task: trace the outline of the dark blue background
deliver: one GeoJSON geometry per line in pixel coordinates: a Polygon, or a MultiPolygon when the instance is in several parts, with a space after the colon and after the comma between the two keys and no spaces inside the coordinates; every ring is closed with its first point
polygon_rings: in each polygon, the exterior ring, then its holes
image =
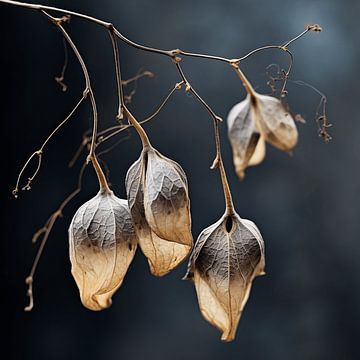
{"type": "MultiPolygon", "coordinates": [[[[86,171],[83,192],[64,210],[65,217],[56,224],[39,266],[34,287],[36,304],[32,313],[24,313],[26,287],[24,283],[36,251],[30,238],[75,186],[80,163],[72,170],[67,165],[91,121],[89,105],[83,105],[73,118],[49,143],[45,153],[43,165],[31,191],[24,193],[15,201],[10,194],[19,170],[29,154],[35,150],[78,100],[83,89],[83,79],[80,67],[71,53],[65,79],[70,89],[63,94],[53,78],[59,73],[63,60],[62,36],[49,21],[34,11],[0,5],[2,43],[1,48],[1,181],[3,214],[1,218],[1,324],[5,334],[2,352],[6,359],[254,359],[358,359],[360,285],[359,280],[360,143],[359,98],[359,1],[321,0],[273,1],[187,1],[104,0],[100,1],[47,1],[52,5],[76,10],[113,22],[125,35],[138,42],[165,49],[180,48],[185,50],[237,57],[258,46],[282,43],[302,30],[307,23],[320,23],[325,30],[320,34],[310,34],[292,46],[295,57],[293,79],[309,82],[326,93],[333,140],[328,146],[318,138],[314,115],[319,99],[310,89],[289,84],[289,102],[294,113],[300,113],[308,120],[306,125],[299,125],[300,139],[292,157],[269,147],[266,160],[261,166],[248,170],[245,182],[239,182],[232,167],[231,150],[227,141],[225,125],[221,126],[224,158],[236,207],[241,216],[254,220],[261,230],[266,244],[267,276],[256,279],[234,342],[227,344],[220,343],[218,331],[205,321],[200,314],[193,285],[180,280],[185,271],[185,263],[163,279],[150,276],[145,259],[139,251],[120,290],[116,293],[112,308],[100,313],[90,312],[81,306],[77,289],[70,273],[67,228],[77,207],[96,193],[96,178],[90,166],[86,171]]],[[[222,216],[224,205],[219,174],[208,169],[214,157],[213,130],[210,117],[192,97],[178,92],[158,117],[145,126],[154,145],[166,155],[181,163],[188,176],[192,206],[193,236],[222,216]]],[[[98,102],[101,129],[113,123],[116,110],[116,90],[110,41],[107,32],[95,25],[74,18],[67,27],[88,64],[98,102]]],[[[140,81],[131,109],[141,119],[155,110],[161,100],[179,79],[175,68],[167,58],[139,51],[120,44],[124,78],[132,77],[141,67],[153,71],[157,77],[140,81]]],[[[230,107],[244,98],[245,92],[239,80],[228,65],[184,57],[182,64],[192,84],[220,116],[225,117],[230,107]]],[[[125,197],[124,179],[127,169],[138,158],[141,147],[136,134],[132,132],[130,138],[104,157],[110,166],[112,185],[118,196],[125,197]]],[[[265,70],[271,62],[286,66],[287,56],[277,51],[267,51],[247,60],[242,67],[258,90],[267,92],[265,70]]]]}

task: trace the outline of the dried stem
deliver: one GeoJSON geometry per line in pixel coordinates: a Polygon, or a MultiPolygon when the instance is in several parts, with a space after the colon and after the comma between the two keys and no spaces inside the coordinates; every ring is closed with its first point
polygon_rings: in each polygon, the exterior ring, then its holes
{"type": "Polygon", "coordinates": [[[213,110],[211,108],[202,98],[195,90],[188,80],[184,73],[180,64],[181,59],[177,57],[174,61],[176,67],[186,87],[185,86],[186,91],[190,91],[208,112],[214,120],[215,121],[222,121],[221,117],[217,116],[213,110]]]}
{"type": "MultiPolygon", "coordinates": [[[[120,125],[111,127],[100,132],[99,131],[99,135],[104,135],[110,132],[110,134],[106,136],[100,136],[98,139],[97,146],[101,144],[123,131],[128,129],[133,126],[132,124],[129,124],[125,125],[120,125]]],[[[182,80],[181,82],[177,83],[174,87],[169,93],[155,112],[143,120],[138,122],[141,125],[151,120],[156,116],[157,116],[162,109],[176,90],[181,89],[181,88],[184,83],[182,80]]]]}
{"type": "Polygon", "coordinates": [[[123,105],[124,112],[132,126],[134,127],[140,138],[144,149],[146,148],[150,148],[151,146],[149,139],[145,131],[140,124],[125,105],[123,105]]]}
{"type": "Polygon", "coordinates": [[[90,77],[85,63],[81,55],[76,46],[67,32],[61,24],[64,21],[63,18],[56,18],[52,16],[43,10],[39,10],[47,17],[59,28],[69,45],[72,49],[82,69],[85,80],[85,89],[83,93],[85,98],[88,94],[89,95],[93,116],[93,128],[91,141],[90,146],[89,154],[87,158],[87,162],[92,161],[93,166],[97,174],[99,183],[101,190],[108,189],[108,185],[106,179],[96,158],[95,151],[96,140],[98,123],[98,116],[96,102],[94,94],[91,85],[90,77]]]}
{"type": "MultiPolygon", "coordinates": [[[[39,11],[44,14],[54,22],[59,27],[68,43],[69,43],[78,59],[83,70],[86,82],[86,88],[84,94],[85,98],[89,94],[90,100],[93,110],[94,121],[93,122],[93,133],[88,160],[94,156],[97,126],[97,115],[96,104],[93,92],[91,88],[89,79],[86,67],[76,47],[60,23],[68,20],[68,17],[56,18],[48,14],[47,11],[59,12],[63,14],[74,16],[94,23],[103,27],[109,30],[113,44],[115,60],[118,67],[117,75],[120,73],[117,48],[117,44],[114,40],[115,36],[130,46],[145,51],[164,55],[169,57],[174,61],[181,76],[183,76],[181,68],[179,64],[178,55],[212,60],[229,63],[233,66],[238,64],[242,61],[259,52],[268,49],[279,49],[288,53],[291,58],[291,63],[287,72],[282,91],[285,94],[286,81],[290,73],[292,65],[292,55],[287,48],[291,44],[303,36],[309,31],[313,31],[317,32],[322,30],[318,24],[308,26],[305,30],[290,40],[281,45],[272,45],[260,47],[237,59],[228,59],[224,57],[186,52],[179,49],[171,50],[163,50],[145,46],[138,44],[127,38],[116,29],[111,23],[86,15],[72,11],[54,7],[8,0],[0,0],[0,3],[27,8],[39,11]]],[[[216,116],[211,109],[203,100],[191,86],[187,83],[187,87],[207,109],[213,118],[216,116]]],[[[118,77],[117,79],[120,98],[123,102],[121,91],[122,84],[120,75],[120,83],[118,77]]],[[[244,76],[242,80],[246,86],[248,91],[250,91],[249,82],[244,81],[244,76]]],[[[42,153],[32,154],[31,158],[37,155],[42,153]]],[[[121,101],[119,107],[121,111],[121,101]]],[[[14,193],[16,195],[18,187],[14,193]]],[[[122,113],[120,110],[119,117],[122,113]]]]}
{"type": "MultiPolygon", "coordinates": [[[[173,59],[178,55],[205,59],[229,63],[233,62],[234,60],[224,57],[212,55],[187,52],[179,49],[167,50],[159,49],[142,45],[135,42],[127,38],[109,22],[104,21],[97,18],[80,13],[55,7],[8,0],[0,0],[0,3],[41,11],[52,11],[77,17],[87,21],[92,22],[105,28],[112,31],[115,36],[128,45],[137,49],[158,54],[167,56],[173,59]]],[[[262,50],[287,47],[292,43],[304,35],[309,31],[313,31],[317,32],[322,30],[319,25],[315,24],[316,25],[308,25],[305,31],[296,36],[282,45],[274,45],[264,46],[254,50],[243,56],[235,59],[235,61],[239,62],[246,59],[256,53],[262,50]]]]}
{"type": "Polygon", "coordinates": [[[219,169],[221,177],[222,185],[224,193],[226,208],[226,213],[231,216],[235,212],[231,193],[222,159],[221,150],[221,146],[219,132],[219,124],[222,120],[221,117],[217,116],[207,103],[203,100],[193,88],[187,79],[180,65],[180,59],[176,58],[175,64],[178,70],[180,75],[184,82],[186,86],[186,90],[192,92],[200,103],[204,106],[211,116],[213,120],[215,133],[216,157],[211,167],[212,169],[217,168],[219,169]]]}
{"type": "MultiPolygon", "coordinates": [[[[98,132],[98,137],[96,145],[96,148],[113,137],[125,130],[127,130],[132,127],[132,124],[121,124],[110,127],[98,132]]],[[[180,89],[184,83],[182,80],[181,82],[177,83],[174,87],[165,98],[155,112],[143,120],[138,123],[143,124],[151,120],[156,116],[157,116],[162,109],[176,90],[180,89]]],[[[80,155],[83,149],[86,148],[91,141],[91,136],[89,136],[89,130],[83,135],[83,139],[79,147],[73,157],[69,163],[69,167],[73,166],[80,155]]],[[[123,80],[122,83],[123,85],[127,85],[131,83],[131,82],[135,82],[142,77],[147,76],[153,76],[153,72],[145,71],[127,80],[123,80]]],[[[102,154],[103,152],[102,150],[98,155],[102,154]]]]}
{"type": "Polygon", "coordinates": [[[78,185],[76,189],[72,192],[69,195],[60,205],[57,210],[53,213],[47,221],[45,225],[34,234],[32,241],[34,243],[43,235],[41,242],[36,255],[29,275],[26,279],[25,282],[28,286],[27,294],[29,298],[29,305],[24,308],[25,311],[31,311],[34,305],[33,292],[33,286],[34,276],[40,259],[47,241],[55,223],[58,218],[62,217],[62,213],[64,209],[67,205],[81,190],[83,174],[87,163],[84,163],[80,171],[78,181],[78,185]]]}
{"type": "Polygon", "coordinates": [[[105,192],[109,192],[110,190],[108,185],[107,180],[104,174],[96,156],[94,156],[91,158],[93,166],[97,175],[101,191],[105,192]]]}
{"type": "Polygon", "coordinates": [[[113,27],[109,31],[109,32],[111,39],[113,50],[115,66],[116,77],[118,94],[118,102],[119,102],[118,106],[117,119],[119,120],[123,119],[123,104],[125,104],[123,90],[123,83],[121,77],[121,72],[119,54],[116,36],[115,36],[113,27]]]}
{"type": "Polygon", "coordinates": [[[226,207],[226,211],[227,215],[233,215],[235,212],[231,193],[227,178],[225,169],[222,158],[221,150],[221,146],[219,130],[219,121],[215,120],[214,121],[215,144],[216,146],[216,156],[214,161],[211,167],[213,169],[218,168],[220,173],[224,195],[226,207]]]}
{"type": "Polygon", "coordinates": [[[143,77],[150,77],[150,78],[154,77],[154,73],[151,73],[153,72],[147,70],[143,71],[141,68],[140,71],[134,76],[133,77],[126,80],[122,80],[122,85],[125,86],[129,85],[130,83],[135,82],[135,83],[140,79],[143,77]]]}
{"type": "Polygon", "coordinates": [[[327,143],[332,139],[331,135],[328,133],[327,129],[331,127],[332,127],[332,125],[329,121],[327,115],[327,99],[326,95],[319,90],[314,86],[303,81],[299,80],[295,81],[291,81],[294,83],[298,85],[305,86],[311,89],[317,93],[320,97],[320,101],[317,107],[316,114],[316,121],[318,125],[318,133],[321,138],[327,143]]]}
{"type": "Polygon", "coordinates": [[[254,89],[251,84],[242,71],[236,61],[235,61],[231,63],[231,65],[241,80],[247,92],[250,96],[254,98],[256,97],[256,93],[254,89]]]}
{"type": "Polygon", "coordinates": [[[71,111],[67,117],[53,130],[43,143],[40,148],[33,153],[28,159],[22,168],[17,178],[17,181],[14,189],[12,193],[17,198],[19,190],[19,185],[23,174],[26,169],[33,158],[36,156],[38,157],[38,161],[36,169],[32,176],[28,178],[27,183],[21,190],[29,190],[32,182],[36,176],[40,169],[43,155],[43,152],[45,147],[49,141],[54,135],[72,116],[86,97],[85,93],[82,97],[71,111]]]}
{"type": "Polygon", "coordinates": [[[67,86],[64,82],[65,78],[65,73],[68,63],[68,52],[66,42],[64,38],[63,37],[64,55],[64,62],[60,75],[55,77],[55,81],[60,85],[63,92],[64,92],[67,90],[67,86]]]}

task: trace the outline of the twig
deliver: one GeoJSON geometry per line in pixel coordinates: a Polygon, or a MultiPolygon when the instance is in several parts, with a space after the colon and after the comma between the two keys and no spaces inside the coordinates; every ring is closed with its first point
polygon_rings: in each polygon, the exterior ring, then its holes
{"type": "Polygon", "coordinates": [[[138,80],[144,77],[149,77],[151,78],[155,76],[151,71],[146,70],[142,71],[142,69],[140,72],[133,77],[126,80],[122,80],[122,85],[125,86],[126,86],[133,82],[137,83],[138,80]]]}
{"type": "MultiPolygon", "coordinates": [[[[101,20],[97,18],[80,13],[60,8],[55,7],[8,0],[0,0],[0,3],[41,11],[51,11],[58,12],[80,18],[87,21],[92,22],[105,28],[112,31],[115,36],[128,45],[141,50],[167,56],[173,59],[177,56],[180,55],[218,61],[227,63],[231,63],[234,59],[214,55],[202,54],[184,51],[179,49],[167,50],[159,49],[142,45],[131,40],[126,37],[117,29],[116,29],[112,23],[101,20]]],[[[306,30],[290,40],[284,43],[284,45],[274,45],[264,46],[254,50],[243,56],[236,59],[238,62],[242,61],[260,51],[268,49],[280,48],[286,46],[287,47],[292,43],[304,35],[309,31],[314,31],[316,32],[321,31],[321,27],[317,24],[313,25],[308,25],[306,30]]]]}
{"type": "Polygon", "coordinates": [[[179,58],[175,58],[174,61],[176,67],[180,75],[180,76],[185,84],[185,89],[186,91],[190,91],[207,111],[214,120],[215,121],[222,121],[221,117],[217,116],[213,110],[211,108],[196,91],[190,83],[184,73],[180,64],[181,59],[179,58]]]}
{"type": "Polygon", "coordinates": [[[29,275],[26,279],[25,282],[28,286],[27,294],[29,298],[29,305],[24,308],[25,311],[31,311],[34,305],[33,288],[34,276],[40,259],[47,241],[52,230],[54,225],[58,218],[62,217],[62,213],[64,209],[71,200],[81,191],[83,174],[87,163],[84,163],[80,171],[78,181],[78,185],[76,189],[68,195],[68,196],[60,205],[56,211],[52,214],[43,227],[36,232],[33,236],[32,241],[34,243],[43,235],[40,245],[37,252],[29,275]]]}
{"type": "Polygon", "coordinates": [[[123,119],[123,106],[125,102],[124,99],[123,88],[123,84],[121,76],[121,72],[119,54],[117,42],[114,31],[114,28],[110,28],[109,32],[111,39],[113,50],[115,67],[118,96],[118,110],[116,118],[119,120],[123,119]]]}
{"type": "Polygon", "coordinates": [[[40,148],[33,153],[28,159],[22,168],[17,178],[16,184],[14,190],[12,191],[13,195],[17,198],[19,190],[19,184],[22,176],[25,170],[33,158],[36,156],[38,157],[38,161],[37,166],[35,171],[28,179],[26,185],[21,190],[30,190],[30,186],[40,169],[43,155],[43,152],[45,147],[49,141],[53,136],[71,117],[86,97],[84,93],[82,97],[68,115],[50,134],[43,143],[40,148]]]}
{"type": "Polygon", "coordinates": [[[215,120],[214,121],[215,144],[216,148],[216,156],[211,168],[212,169],[218,168],[220,173],[224,195],[226,207],[226,211],[227,215],[233,215],[235,211],[234,207],[230,188],[228,182],[225,169],[222,158],[221,150],[221,146],[219,130],[219,121],[215,120]]]}
{"type": "MultiPolygon", "coordinates": [[[[116,126],[106,129],[101,132],[99,132],[100,137],[99,135],[97,146],[101,144],[123,131],[128,129],[133,126],[132,124],[128,124],[126,125],[122,125],[116,126]],[[109,132],[111,132],[110,134],[104,137],[103,135],[104,135],[109,132]]],[[[154,113],[149,116],[143,120],[138,123],[141,124],[141,125],[151,120],[156,116],[157,116],[162,109],[176,90],[181,89],[181,88],[184,83],[182,80],[181,82],[177,83],[174,87],[169,93],[154,113]]]]}
{"type": "Polygon", "coordinates": [[[69,35],[66,31],[61,24],[64,20],[61,18],[56,18],[52,16],[42,9],[40,12],[50,19],[60,30],[65,38],[72,49],[74,53],[77,58],[82,69],[85,80],[86,88],[85,86],[84,96],[89,95],[93,116],[93,129],[91,141],[90,146],[89,154],[87,158],[87,162],[91,161],[96,172],[99,182],[100,188],[104,189],[108,189],[108,185],[106,181],[106,178],[97,160],[95,153],[96,138],[97,134],[98,120],[98,116],[96,102],[94,94],[91,86],[90,77],[85,63],[76,46],[69,35]]]}
{"type": "Polygon", "coordinates": [[[332,127],[332,125],[329,121],[327,115],[327,99],[326,95],[319,90],[314,86],[305,82],[300,80],[295,80],[297,81],[290,81],[298,85],[305,86],[311,89],[317,93],[320,97],[320,101],[317,107],[316,114],[316,121],[318,125],[318,133],[321,138],[327,143],[332,139],[331,135],[328,133],[327,129],[331,127],[332,127]]]}
{"type": "MultiPolygon", "coordinates": [[[[64,82],[65,77],[65,73],[68,63],[68,52],[66,42],[64,38],[63,37],[64,55],[64,63],[61,72],[59,76],[55,76],[55,81],[61,86],[61,90],[64,92],[68,91],[67,90],[67,86],[64,82]]],[[[70,20],[70,17],[69,18],[70,20]]]]}

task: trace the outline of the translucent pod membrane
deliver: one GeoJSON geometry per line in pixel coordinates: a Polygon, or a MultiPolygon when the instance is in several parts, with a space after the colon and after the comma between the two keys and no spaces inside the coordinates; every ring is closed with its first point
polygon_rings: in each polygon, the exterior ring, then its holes
{"type": "Polygon", "coordinates": [[[243,219],[237,214],[229,215],[225,213],[220,220],[202,231],[198,238],[188,264],[188,269],[185,279],[192,280],[196,289],[200,310],[205,319],[218,328],[222,333],[221,339],[228,342],[234,339],[236,331],[240,318],[249,296],[253,279],[257,276],[264,274],[265,261],[264,252],[264,243],[261,235],[255,224],[249,220],[243,219]]]}
{"type": "Polygon", "coordinates": [[[191,229],[190,202],[188,192],[188,186],[186,176],[180,165],[161,155],[155,148],[150,147],[143,150],[139,159],[129,169],[126,178],[126,186],[129,205],[139,243],[143,253],[147,257],[152,274],[159,276],[165,275],[183,261],[188,255],[192,249],[193,241],[191,229]]]}
{"type": "Polygon", "coordinates": [[[137,248],[137,239],[127,201],[116,197],[111,190],[101,190],[96,196],[81,206],[73,217],[69,230],[70,256],[72,267],[71,271],[80,292],[80,297],[84,306],[91,310],[97,311],[109,307],[112,302],[111,298],[115,292],[121,285],[137,248]]]}
{"type": "Polygon", "coordinates": [[[284,151],[291,151],[297,143],[298,139],[298,132],[294,121],[290,113],[285,110],[280,100],[272,96],[262,95],[255,92],[254,95],[248,95],[245,100],[235,105],[230,111],[227,118],[229,139],[232,147],[234,165],[238,176],[242,179],[245,174],[245,169],[249,166],[253,166],[262,162],[265,156],[265,141],[277,148],[284,151]]]}

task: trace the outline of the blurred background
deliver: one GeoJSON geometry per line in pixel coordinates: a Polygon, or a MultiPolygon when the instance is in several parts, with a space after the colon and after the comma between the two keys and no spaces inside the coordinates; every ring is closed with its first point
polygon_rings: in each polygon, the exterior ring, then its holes
{"type": "MultiPolygon", "coordinates": [[[[164,49],[180,48],[184,50],[233,57],[238,57],[259,46],[282,43],[301,32],[307,23],[320,23],[323,33],[310,33],[291,47],[295,57],[293,79],[310,83],[327,94],[329,119],[334,125],[330,130],[333,140],[327,145],[318,137],[315,113],[320,97],[310,89],[289,82],[288,99],[293,113],[301,113],[307,124],[298,124],[300,139],[292,157],[268,146],[266,162],[249,170],[243,183],[236,178],[225,123],[221,126],[224,159],[237,210],[242,217],[253,220],[262,232],[266,247],[266,276],[256,279],[234,342],[227,344],[220,342],[220,333],[201,317],[193,284],[181,280],[186,268],[185,263],[164,278],[151,277],[145,257],[138,251],[122,286],[113,299],[112,307],[100,313],[91,312],[81,305],[75,283],[70,273],[67,230],[75,210],[97,192],[96,177],[90,165],[85,171],[82,193],[64,210],[64,217],[56,223],[39,265],[34,284],[35,308],[30,314],[22,310],[27,304],[25,280],[38,247],[31,244],[32,235],[75,187],[85,152],[71,170],[67,167],[91,122],[91,111],[87,102],[50,142],[45,150],[42,167],[29,192],[22,192],[16,201],[11,194],[19,171],[29,155],[38,148],[49,132],[65,117],[80,98],[84,85],[81,70],[71,51],[65,78],[68,90],[64,93],[53,78],[60,74],[64,56],[61,34],[46,18],[34,11],[0,4],[1,52],[1,175],[2,203],[0,255],[1,299],[2,353],[6,359],[157,359],[359,359],[360,285],[359,281],[360,145],[359,97],[359,28],[360,2],[335,0],[263,1],[246,0],[168,1],[153,0],[111,1],[49,1],[45,4],[71,9],[113,22],[123,34],[140,43],[164,49]]],[[[145,127],[154,146],[165,155],[181,163],[188,176],[192,209],[194,238],[223,214],[224,204],[219,174],[209,169],[215,154],[211,119],[195,99],[183,91],[176,93],[160,114],[145,127]]],[[[100,129],[115,124],[117,100],[111,44],[107,32],[96,25],[72,18],[68,29],[88,65],[98,103],[100,129]]],[[[156,77],[141,79],[130,107],[139,120],[152,113],[180,78],[169,58],[136,50],[120,43],[123,77],[131,79],[141,68],[153,72],[156,77]]],[[[243,99],[246,94],[237,76],[226,64],[184,57],[182,65],[192,85],[220,116],[225,117],[231,106],[243,99]]],[[[109,164],[112,187],[118,196],[125,198],[124,181],[127,169],[139,156],[142,144],[132,130],[129,138],[101,158],[109,164]]],[[[288,60],[285,54],[272,50],[255,55],[241,66],[259,92],[268,93],[266,67],[275,63],[284,69],[288,60]]],[[[129,136],[123,133],[115,141],[129,136]]]]}

